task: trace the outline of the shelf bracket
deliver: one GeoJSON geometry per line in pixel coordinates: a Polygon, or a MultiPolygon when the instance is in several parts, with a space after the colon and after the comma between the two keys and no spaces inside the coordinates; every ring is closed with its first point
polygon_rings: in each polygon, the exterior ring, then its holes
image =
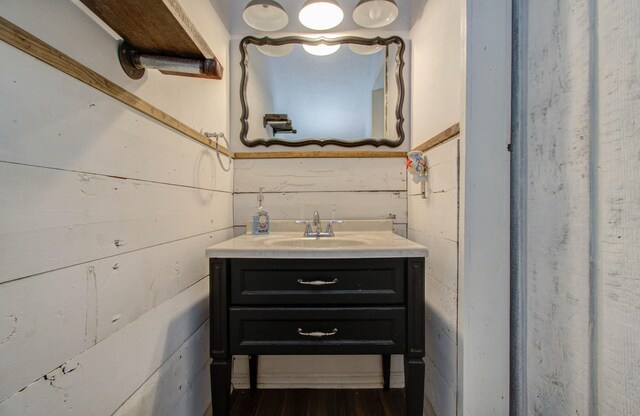
{"type": "Polygon", "coordinates": [[[218,61],[211,59],[197,59],[145,54],[135,50],[127,42],[121,42],[118,51],[118,57],[121,65],[127,76],[133,79],[140,79],[144,74],[146,69],[156,69],[165,74],[206,78],[215,78],[221,68],[218,68],[218,61]]]}

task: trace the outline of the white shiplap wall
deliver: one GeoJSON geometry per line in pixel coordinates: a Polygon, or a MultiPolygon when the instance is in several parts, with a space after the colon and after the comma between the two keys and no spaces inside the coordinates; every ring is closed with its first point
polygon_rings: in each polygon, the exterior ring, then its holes
{"type": "MultiPolygon", "coordinates": [[[[160,415],[202,415],[209,404],[208,379],[208,264],[203,252],[208,245],[232,237],[232,174],[221,169],[212,151],[4,43],[0,43],[0,225],[0,414],[49,415],[77,414],[160,415]]],[[[140,82],[126,78],[115,57],[117,41],[72,1],[54,2],[11,0],[0,3],[0,15],[198,130],[228,132],[228,82],[164,76],[151,71],[140,82]]],[[[180,2],[224,65],[228,59],[228,33],[207,0],[187,0],[180,2]]]]}
{"type": "Polygon", "coordinates": [[[640,116],[640,64],[638,58],[640,9],[636,0],[541,2],[524,7],[521,26],[525,34],[523,55],[525,82],[519,94],[524,94],[524,141],[526,148],[525,208],[527,215],[524,225],[524,263],[525,315],[520,322],[527,340],[521,353],[526,363],[519,406],[520,414],[565,414],[634,415],[640,413],[640,308],[640,266],[638,262],[640,216],[638,208],[640,191],[640,144],[637,120],[640,116]]]}
{"type": "MultiPolygon", "coordinates": [[[[455,416],[457,411],[458,381],[458,307],[459,207],[459,154],[460,138],[456,137],[428,151],[426,155],[429,168],[426,199],[421,198],[420,185],[408,179],[408,238],[426,246],[430,252],[426,262],[426,365],[425,395],[437,416],[455,416]]],[[[460,97],[461,65],[460,1],[430,0],[412,28],[412,142],[414,147],[460,121],[461,113],[460,97]]]]}
{"type": "Polygon", "coordinates": [[[527,355],[526,359],[528,407],[540,414],[589,414],[589,279],[589,242],[590,238],[589,179],[590,108],[589,103],[589,6],[582,2],[568,2],[560,5],[537,5],[528,11],[529,30],[535,30],[535,36],[529,36],[528,78],[530,83],[527,102],[527,200],[527,277],[527,355]]]}
{"type": "Polygon", "coordinates": [[[393,218],[395,230],[398,234],[406,235],[407,214],[406,201],[406,175],[403,158],[383,158],[379,159],[361,158],[359,159],[284,159],[238,160],[235,164],[234,199],[235,205],[234,222],[237,227],[243,227],[257,210],[257,196],[261,186],[265,195],[265,207],[269,210],[271,219],[312,219],[314,210],[320,211],[321,219],[376,219],[393,218]]]}
{"type": "Polygon", "coordinates": [[[459,169],[459,139],[455,138],[426,152],[429,169],[426,198],[422,198],[419,184],[409,181],[409,238],[427,247],[429,252],[426,267],[426,373],[425,394],[437,415],[456,415],[457,382],[458,308],[458,251],[459,239],[458,235],[459,169]]]}
{"type": "Polygon", "coordinates": [[[637,255],[640,251],[640,127],[637,122],[640,118],[640,60],[636,59],[640,53],[640,6],[632,0],[622,1],[602,0],[597,2],[598,47],[598,147],[595,162],[599,168],[597,179],[597,230],[594,239],[597,245],[596,284],[599,291],[596,302],[597,316],[597,402],[599,415],[631,415],[640,413],[640,260],[637,255]]]}

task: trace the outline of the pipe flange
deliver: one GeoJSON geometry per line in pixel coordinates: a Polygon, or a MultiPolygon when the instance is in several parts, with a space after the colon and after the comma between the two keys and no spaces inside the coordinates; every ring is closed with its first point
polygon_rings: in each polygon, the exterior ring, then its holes
{"type": "Polygon", "coordinates": [[[118,53],[119,61],[125,73],[132,79],[138,80],[143,76],[145,72],[145,68],[140,68],[135,65],[134,56],[138,53],[126,42],[124,41],[119,44],[118,53]]]}

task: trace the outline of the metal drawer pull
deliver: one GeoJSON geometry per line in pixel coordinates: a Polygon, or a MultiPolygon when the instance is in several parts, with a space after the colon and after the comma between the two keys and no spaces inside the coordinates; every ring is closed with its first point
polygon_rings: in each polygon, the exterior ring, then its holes
{"type": "Polygon", "coordinates": [[[318,286],[327,285],[333,285],[338,283],[338,279],[334,277],[334,279],[330,281],[318,280],[310,281],[306,281],[302,279],[298,279],[297,281],[299,284],[306,285],[318,286]]]}
{"type": "Polygon", "coordinates": [[[303,336],[319,338],[336,335],[338,331],[338,329],[333,327],[332,332],[305,332],[300,328],[298,328],[297,331],[299,335],[303,336]]]}

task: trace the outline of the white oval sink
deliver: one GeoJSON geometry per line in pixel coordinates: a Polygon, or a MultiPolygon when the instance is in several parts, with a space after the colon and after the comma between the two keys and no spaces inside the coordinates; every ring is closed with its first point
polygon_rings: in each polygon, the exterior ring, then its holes
{"type": "Polygon", "coordinates": [[[352,247],[363,246],[367,243],[361,240],[336,237],[327,237],[313,238],[297,237],[295,238],[276,239],[264,242],[267,245],[277,247],[302,248],[331,248],[352,247]]]}

